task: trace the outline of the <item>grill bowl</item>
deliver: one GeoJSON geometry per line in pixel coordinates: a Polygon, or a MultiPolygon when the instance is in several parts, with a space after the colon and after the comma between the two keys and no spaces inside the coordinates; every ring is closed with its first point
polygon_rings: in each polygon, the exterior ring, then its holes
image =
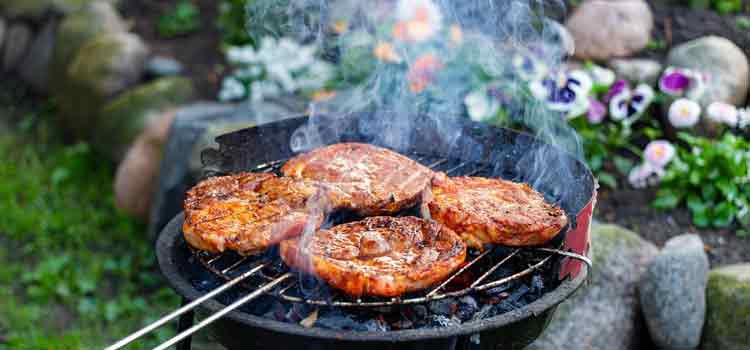
{"type": "MultiPolygon", "coordinates": [[[[537,300],[523,307],[493,317],[464,323],[458,326],[382,332],[355,332],[303,327],[298,325],[273,320],[240,311],[232,312],[212,325],[211,329],[221,343],[231,349],[271,349],[303,347],[309,349],[418,349],[522,349],[539,336],[544,329],[558,304],[566,299],[582,285],[589,272],[580,261],[565,258],[560,265],[560,284],[537,300]],[[472,335],[479,335],[480,345],[472,344],[472,335]]],[[[494,165],[491,175],[525,181],[534,184],[535,188],[562,205],[572,220],[571,229],[562,233],[558,239],[563,240],[564,248],[586,256],[588,249],[588,228],[595,200],[596,183],[591,173],[580,161],[559,149],[541,142],[530,135],[507,129],[492,127],[471,122],[461,122],[462,136],[446,142],[438,126],[430,123],[430,119],[425,119],[410,137],[425,142],[413,142],[409,150],[398,150],[406,154],[417,152],[437,155],[472,162],[481,162],[494,165]],[[556,172],[556,176],[535,172],[533,164],[529,163],[529,155],[559,162],[565,166],[566,171],[556,172]]],[[[308,121],[306,116],[246,129],[218,137],[219,150],[207,149],[202,156],[207,173],[231,173],[254,168],[258,165],[289,158],[294,155],[288,144],[293,132],[308,121]]],[[[182,214],[178,214],[164,227],[157,240],[157,255],[160,268],[172,287],[183,297],[192,300],[205,294],[191,284],[191,277],[195,272],[195,267],[190,268],[192,255],[182,236],[181,228],[184,218],[182,214]]],[[[354,141],[378,144],[378,139],[363,135],[360,125],[367,115],[354,118],[333,118],[329,121],[319,120],[317,134],[323,136],[325,144],[354,141]],[[326,129],[326,125],[336,125],[336,129],[326,129]]],[[[202,306],[204,311],[213,313],[225,306],[214,300],[210,300],[202,306]]]]}

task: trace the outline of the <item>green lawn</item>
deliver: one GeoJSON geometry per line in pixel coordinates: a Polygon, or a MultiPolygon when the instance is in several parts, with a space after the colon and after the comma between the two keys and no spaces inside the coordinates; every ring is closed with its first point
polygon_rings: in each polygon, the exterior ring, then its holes
{"type": "MultiPolygon", "coordinates": [[[[100,349],[177,305],[178,299],[161,278],[157,269],[152,245],[143,226],[124,216],[114,208],[112,191],[113,165],[94,154],[86,144],[63,144],[51,121],[50,113],[31,112],[5,131],[0,131],[0,349],[100,349]]],[[[133,349],[147,348],[173,334],[173,326],[164,328],[153,336],[129,347],[133,349]]]]}

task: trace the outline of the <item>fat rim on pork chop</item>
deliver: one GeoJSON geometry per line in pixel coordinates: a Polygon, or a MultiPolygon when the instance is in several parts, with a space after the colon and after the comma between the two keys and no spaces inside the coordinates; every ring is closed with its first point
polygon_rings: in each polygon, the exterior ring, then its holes
{"type": "Polygon", "coordinates": [[[433,172],[426,167],[407,157],[384,148],[362,143],[339,143],[316,149],[304,154],[299,155],[287,161],[281,170],[287,176],[316,180],[328,184],[331,188],[339,190],[342,200],[339,204],[341,208],[353,211],[363,216],[383,215],[394,214],[401,210],[415,205],[421,197],[421,192],[428,187],[433,172]]]}
{"type": "Polygon", "coordinates": [[[280,255],[286,264],[316,276],[325,281],[333,287],[355,297],[365,295],[385,297],[392,297],[426,288],[443,280],[462,265],[466,257],[466,245],[452,230],[434,221],[413,217],[396,217],[381,216],[366,218],[360,221],[342,224],[326,230],[319,230],[312,234],[281,242],[280,247],[280,255]]]}
{"type": "Polygon", "coordinates": [[[564,211],[558,206],[546,202],[544,196],[526,184],[500,179],[477,177],[449,177],[442,173],[438,173],[433,178],[430,190],[425,192],[422,207],[423,217],[430,217],[454,230],[470,247],[481,249],[487,244],[497,244],[516,247],[541,245],[551,240],[567,225],[568,219],[564,211]]]}
{"type": "Polygon", "coordinates": [[[185,218],[183,229],[185,239],[193,247],[214,253],[232,250],[244,255],[248,255],[259,252],[283,240],[297,236],[306,229],[313,230],[319,228],[324,218],[326,209],[333,200],[322,185],[314,181],[281,177],[264,173],[242,173],[233,175],[210,178],[203,181],[188,191],[184,202],[185,218]]]}

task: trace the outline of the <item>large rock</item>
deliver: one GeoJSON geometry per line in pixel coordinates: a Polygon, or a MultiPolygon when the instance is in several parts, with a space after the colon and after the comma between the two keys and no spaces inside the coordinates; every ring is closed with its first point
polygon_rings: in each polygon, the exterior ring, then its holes
{"type": "Polygon", "coordinates": [[[651,261],[641,279],[639,286],[640,300],[652,340],[658,347],[668,349],[694,349],[699,346],[705,315],[705,293],[709,264],[702,240],[694,233],[675,237],[668,240],[659,255],[651,261]]]}
{"type": "Polygon", "coordinates": [[[2,65],[3,71],[8,72],[15,68],[26,53],[30,42],[32,38],[32,33],[29,27],[22,23],[13,23],[7,31],[2,58],[2,65]]]}
{"type": "Polygon", "coordinates": [[[90,3],[97,2],[115,2],[115,0],[0,0],[0,12],[11,18],[20,17],[37,20],[42,18],[51,13],[58,14],[68,14],[90,3]]]}
{"type": "Polygon", "coordinates": [[[708,284],[706,291],[706,300],[707,306],[706,323],[704,328],[701,349],[708,350],[747,350],[750,346],[750,287],[750,264],[744,264],[727,266],[715,269],[709,273],[708,284]]]}
{"type": "Polygon", "coordinates": [[[49,91],[49,68],[51,59],[55,44],[56,31],[58,23],[57,19],[50,19],[44,26],[33,41],[22,63],[18,69],[20,76],[33,88],[38,92],[45,93],[49,91]]]}
{"type": "Polygon", "coordinates": [[[67,70],[66,79],[62,88],[57,88],[59,106],[68,126],[77,137],[90,137],[97,129],[97,125],[100,110],[108,99],[132,86],[140,79],[149,50],[137,35],[121,32],[100,34],[91,40],[81,48],[67,70]]]}
{"type": "Polygon", "coordinates": [[[58,87],[67,79],[68,68],[81,47],[97,35],[104,33],[118,33],[127,31],[127,26],[112,5],[106,2],[94,2],[65,17],[58,28],[56,41],[65,45],[55,45],[51,70],[52,77],[51,82],[58,87]]]}
{"type": "Polygon", "coordinates": [[[149,231],[152,236],[158,233],[169,220],[181,211],[185,193],[201,176],[201,169],[196,168],[197,158],[202,147],[214,146],[212,139],[214,135],[244,127],[297,116],[303,112],[305,104],[293,99],[283,99],[251,105],[245,104],[235,105],[231,104],[199,103],[184,107],[178,110],[165,145],[159,178],[151,209],[149,231]]]}
{"type": "Polygon", "coordinates": [[[167,77],[158,79],[133,88],[121,94],[102,108],[99,114],[96,130],[93,136],[94,145],[100,151],[108,155],[115,161],[121,160],[132,143],[155,119],[163,115],[163,111],[186,103],[194,96],[194,90],[191,82],[188,78],[178,77],[167,77]]]}
{"type": "Polygon", "coordinates": [[[746,100],[750,83],[750,66],[747,58],[741,49],[729,40],[716,36],[707,36],[681,44],[673,48],[668,54],[667,65],[694,69],[708,74],[707,88],[706,92],[700,100],[701,104],[705,106],[715,101],[722,101],[739,106],[743,106],[746,100]]]}
{"type": "Polygon", "coordinates": [[[617,226],[595,224],[591,230],[593,270],[592,283],[570,299],[561,304],[547,329],[528,349],[533,350],[548,350],[569,349],[592,350],[604,349],[612,350],[641,349],[648,338],[646,328],[643,322],[636,290],[637,283],[649,262],[657,253],[657,248],[649,242],[642,239],[635,233],[617,226]]]}
{"type": "Polygon", "coordinates": [[[648,59],[642,59],[634,58],[632,59],[614,59],[609,61],[609,65],[619,78],[625,79],[634,83],[640,83],[642,82],[651,85],[655,85],[657,82],[662,72],[662,65],[659,61],[648,59]]]}
{"type": "Polygon", "coordinates": [[[650,39],[650,35],[653,25],[653,16],[648,4],[642,0],[613,1],[595,0],[588,0],[579,5],[568,19],[566,25],[575,40],[575,56],[581,59],[605,60],[615,57],[622,57],[631,55],[646,47],[650,39]]]}

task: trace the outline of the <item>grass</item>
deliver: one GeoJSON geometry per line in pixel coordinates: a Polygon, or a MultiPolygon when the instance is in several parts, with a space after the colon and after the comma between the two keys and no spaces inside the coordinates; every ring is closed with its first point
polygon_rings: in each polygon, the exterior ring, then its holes
{"type": "MultiPolygon", "coordinates": [[[[114,206],[112,189],[113,165],[104,162],[85,144],[64,144],[49,120],[55,116],[44,113],[32,113],[8,131],[0,134],[0,259],[0,350],[13,349],[100,349],[177,305],[177,296],[168,289],[158,273],[151,241],[146,235],[144,227],[120,213],[114,206]]],[[[153,336],[132,345],[131,349],[149,348],[173,334],[173,327],[165,327],[153,336]]]]}

